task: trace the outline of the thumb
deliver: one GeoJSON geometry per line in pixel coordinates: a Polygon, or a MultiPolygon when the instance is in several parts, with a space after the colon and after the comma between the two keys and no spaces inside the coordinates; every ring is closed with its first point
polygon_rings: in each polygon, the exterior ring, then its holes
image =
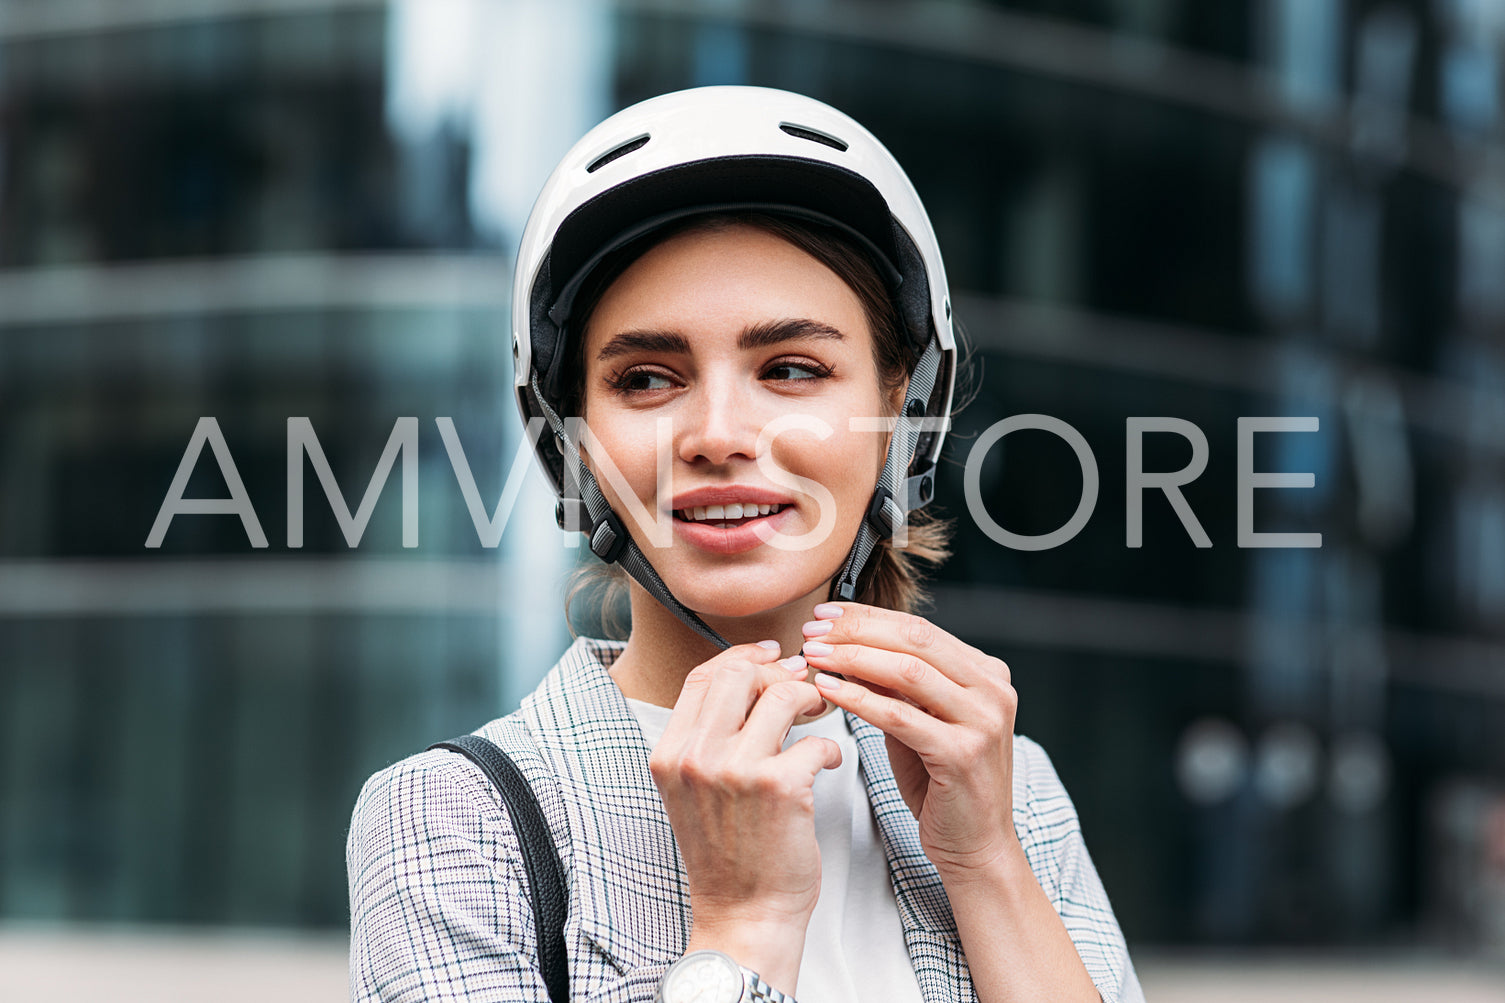
{"type": "Polygon", "coordinates": [[[808,772],[812,779],[824,769],[837,769],[843,762],[842,752],[837,743],[831,739],[815,736],[807,736],[794,743],[780,754],[799,764],[808,772]]]}

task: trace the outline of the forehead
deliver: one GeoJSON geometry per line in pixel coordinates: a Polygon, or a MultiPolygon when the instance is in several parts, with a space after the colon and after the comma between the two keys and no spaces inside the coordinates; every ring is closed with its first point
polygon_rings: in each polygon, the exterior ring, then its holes
{"type": "Polygon", "coordinates": [[[663,240],[636,259],[605,290],[592,313],[586,333],[586,360],[593,358],[591,348],[622,330],[641,329],[675,331],[694,336],[691,340],[735,335],[749,325],[779,319],[813,319],[837,328],[856,349],[868,348],[871,337],[861,300],[847,283],[819,259],[774,234],[745,224],[730,224],[709,229],[693,229],[663,240]]]}

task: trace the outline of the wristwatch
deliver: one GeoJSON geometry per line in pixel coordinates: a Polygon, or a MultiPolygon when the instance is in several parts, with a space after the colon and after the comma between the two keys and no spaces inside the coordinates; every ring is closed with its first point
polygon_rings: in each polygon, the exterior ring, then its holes
{"type": "Polygon", "coordinates": [[[728,955],[714,950],[698,950],[685,955],[669,967],[660,983],[654,1003],[796,1003],[795,999],[771,987],[754,972],[740,965],[728,955]]]}

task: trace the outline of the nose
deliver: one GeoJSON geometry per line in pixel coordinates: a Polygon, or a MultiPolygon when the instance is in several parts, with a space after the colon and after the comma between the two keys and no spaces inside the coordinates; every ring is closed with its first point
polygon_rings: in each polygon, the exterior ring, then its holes
{"type": "Polygon", "coordinates": [[[737,459],[755,460],[759,429],[751,403],[733,381],[708,381],[696,389],[689,406],[676,416],[676,449],[683,462],[722,465],[737,459]]]}

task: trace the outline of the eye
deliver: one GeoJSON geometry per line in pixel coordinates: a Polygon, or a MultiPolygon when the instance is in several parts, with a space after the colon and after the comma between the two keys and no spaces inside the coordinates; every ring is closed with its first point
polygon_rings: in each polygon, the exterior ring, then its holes
{"type": "Polygon", "coordinates": [[[825,378],[832,374],[830,367],[807,361],[782,360],[775,363],[765,370],[763,378],[779,381],[799,381],[825,378]]]}
{"type": "Polygon", "coordinates": [[[664,373],[649,369],[630,369],[628,371],[610,376],[607,381],[609,388],[622,393],[640,393],[671,389],[673,385],[672,379],[664,373]]]}

